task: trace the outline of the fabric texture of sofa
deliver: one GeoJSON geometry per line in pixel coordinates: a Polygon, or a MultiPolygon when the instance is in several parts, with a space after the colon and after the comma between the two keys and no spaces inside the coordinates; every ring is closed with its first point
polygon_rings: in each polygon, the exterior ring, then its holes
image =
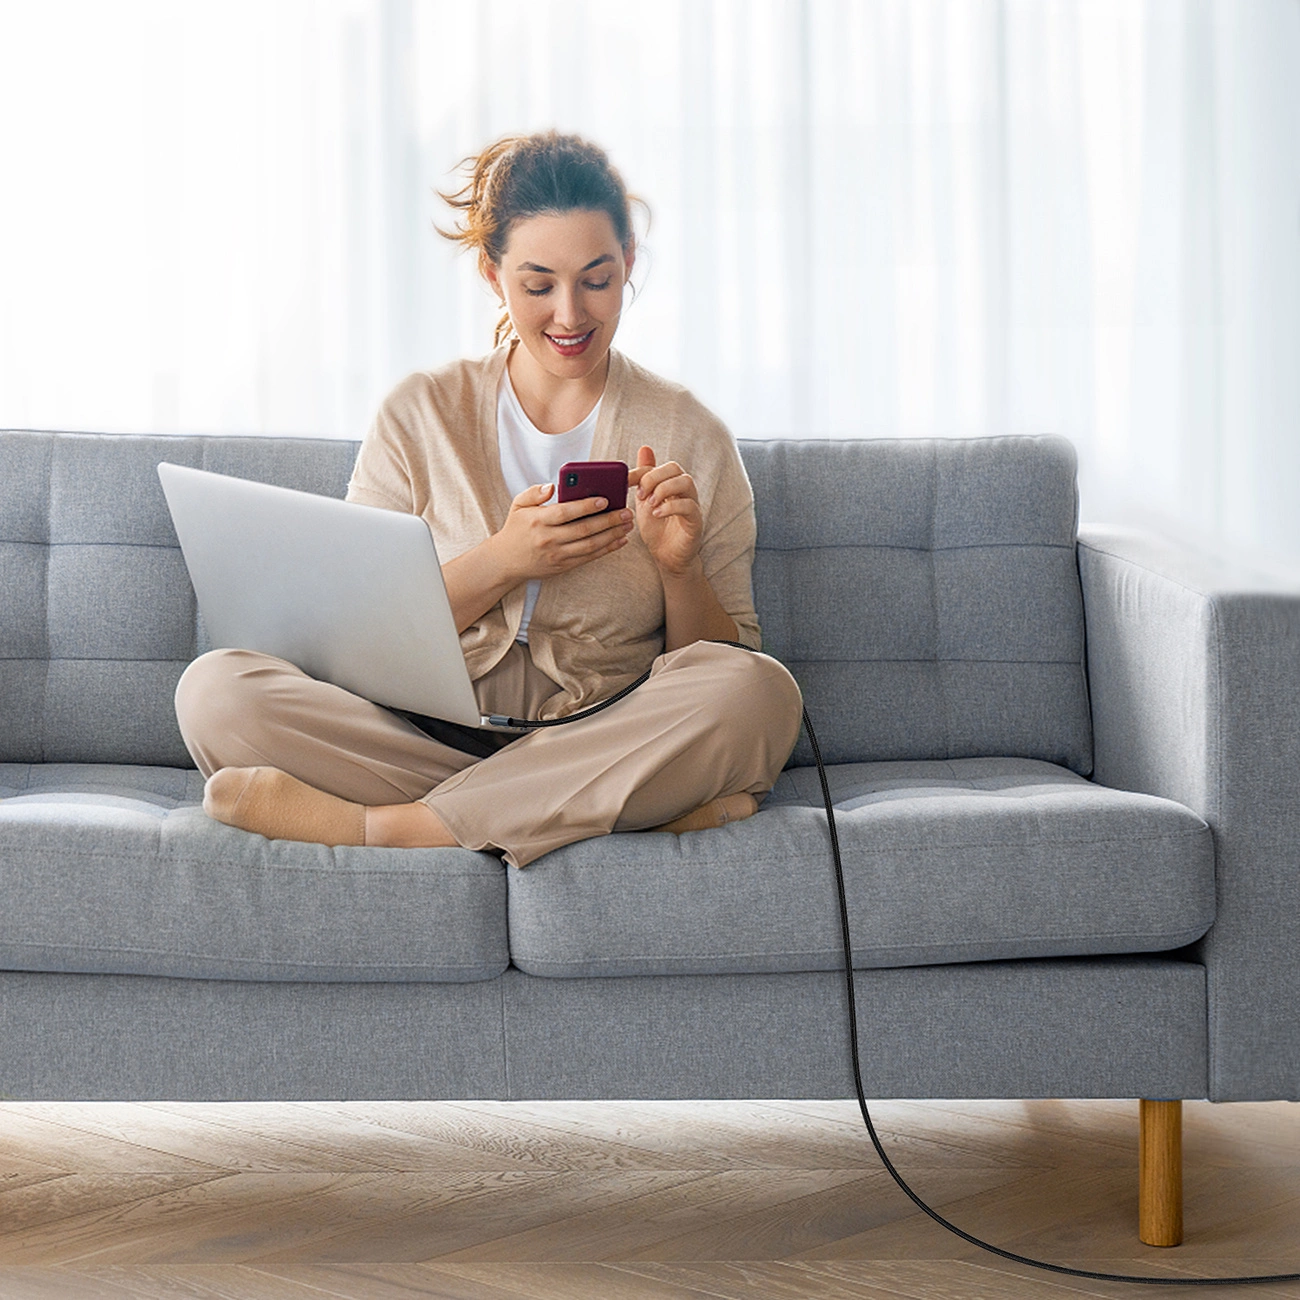
{"type": "MultiPolygon", "coordinates": [[[[852,1094],[834,881],[817,779],[805,737],[757,816],[711,832],[617,835],[566,846],[519,872],[471,850],[335,848],[263,839],[210,821],[171,707],[175,681],[207,643],[155,470],[162,459],[342,497],[357,444],[306,439],[11,433],[0,442],[0,1096],[55,1099],[844,1097],[852,1094]]],[[[1300,582],[1264,578],[1144,535],[1094,527],[1077,534],[1074,450],[1058,437],[741,443],[760,521],[754,588],[765,644],[798,678],[828,765],[843,845],[868,1096],[1294,1099],[1300,1092],[1296,934],[1300,909],[1300,582]]]]}

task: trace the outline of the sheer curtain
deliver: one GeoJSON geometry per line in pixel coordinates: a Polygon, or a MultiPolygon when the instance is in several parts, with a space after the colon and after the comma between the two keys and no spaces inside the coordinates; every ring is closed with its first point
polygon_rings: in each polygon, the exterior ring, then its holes
{"type": "Polygon", "coordinates": [[[1275,0],[661,0],[656,5],[608,0],[227,0],[217,3],[49,1],[0,7],[0,418],[7,427],[360,435],[383,392],[407,371],[487,349],[493,312],[468,262],[433,232],[456,161],[501,133],[558,126],[599,140],[652,211],[619,343],[632,356],[691,387],[742,436],[907,436],[1059,431],[1079,447],[1085,517],[1144,517],[1208,541],[1300,550],[1300,105],[1290,86],[1300,65],[1300,3],[1275,0]]]}

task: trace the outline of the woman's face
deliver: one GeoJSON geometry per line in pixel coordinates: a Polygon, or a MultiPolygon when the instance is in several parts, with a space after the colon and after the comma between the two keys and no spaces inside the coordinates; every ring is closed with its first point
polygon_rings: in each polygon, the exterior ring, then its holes
{"type": "Polygon", "coordinates": [[[609,215],[603,211],[576,210],[555,214],[539,214],[519,221],[511,228],[500,264],[490,264],[485,274],[494,289],[503,296],[522,346],[530,359],[549,375],[562,379],[585,379],[605,363],[620,317],[624,286],[633,264],[633,251],[621,248],[609,215]]]}

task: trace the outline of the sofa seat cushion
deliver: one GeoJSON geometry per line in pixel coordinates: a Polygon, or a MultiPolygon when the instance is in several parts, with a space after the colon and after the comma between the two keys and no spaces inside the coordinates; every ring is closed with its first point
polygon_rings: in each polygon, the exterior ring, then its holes
{"type": "MultiPolygon", "coordinates": [[[[1192,811],[1168,800],[1100,787],[1060,766],[1029,759],[985,759],[847,764],[828,769],[843,855],[855,967],[865,968],[1171,950],[1192,942],[1209,929],[1215,910],[1214,852],[1210,830],[1192,811]]],[[[816,768],[788,769],[755,817],[722,828],[678,836],[662,833],[621,834],[565,846],[508,877],[512,960],[524,972],[557,977],[804,971],[841,968],[842,948],[832,860],[816,768]]]]}
{"type": "Polygon", "coordinates": [[[458,849],[337,848],[268,839],[213,822],[201,811],[202,779],[194,770],[144,766],[0,764],[0,969],[131,974],[254,980],[462,982],[498,977],[508,964],[504,865],[495,856],[458,849]]]}

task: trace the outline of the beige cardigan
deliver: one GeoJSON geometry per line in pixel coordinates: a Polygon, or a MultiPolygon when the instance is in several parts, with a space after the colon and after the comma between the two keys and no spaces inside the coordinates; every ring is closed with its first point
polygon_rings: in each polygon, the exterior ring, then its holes
{"type": "MultiPolygon", "coordinates": [[[[346,499],[423,516],[429,526],[443,563],[481,543],[502,527],[512,502],[500,466],[496,415],[498,390],[510,348],[505,344],[487,356],[408,376],[384,401],[362,443],[346,499]]],[[[756,532],[751,488],[734,440],[721,422],[687,392],[611,350],[608,376],[593,441],[592,459],[635,462],[639,445],[651,445],[659,463],[676,459],[695,479],[705,522],[701,553],[705,574],[746,644],[758,649],[760,638],[750,582],[756,532]]],[[[543,582],[528,634],[533,661],[565,691],[541,711],[546,716],[559,716],[611,695],[645,670],[664,647],[663,585],[650,553],[634,531],[627,547],[543,582]]],[[[504,656],[519,630],[525,593],[522,583],[460,636],[471,678],[480,678],[504,656]]]]}

